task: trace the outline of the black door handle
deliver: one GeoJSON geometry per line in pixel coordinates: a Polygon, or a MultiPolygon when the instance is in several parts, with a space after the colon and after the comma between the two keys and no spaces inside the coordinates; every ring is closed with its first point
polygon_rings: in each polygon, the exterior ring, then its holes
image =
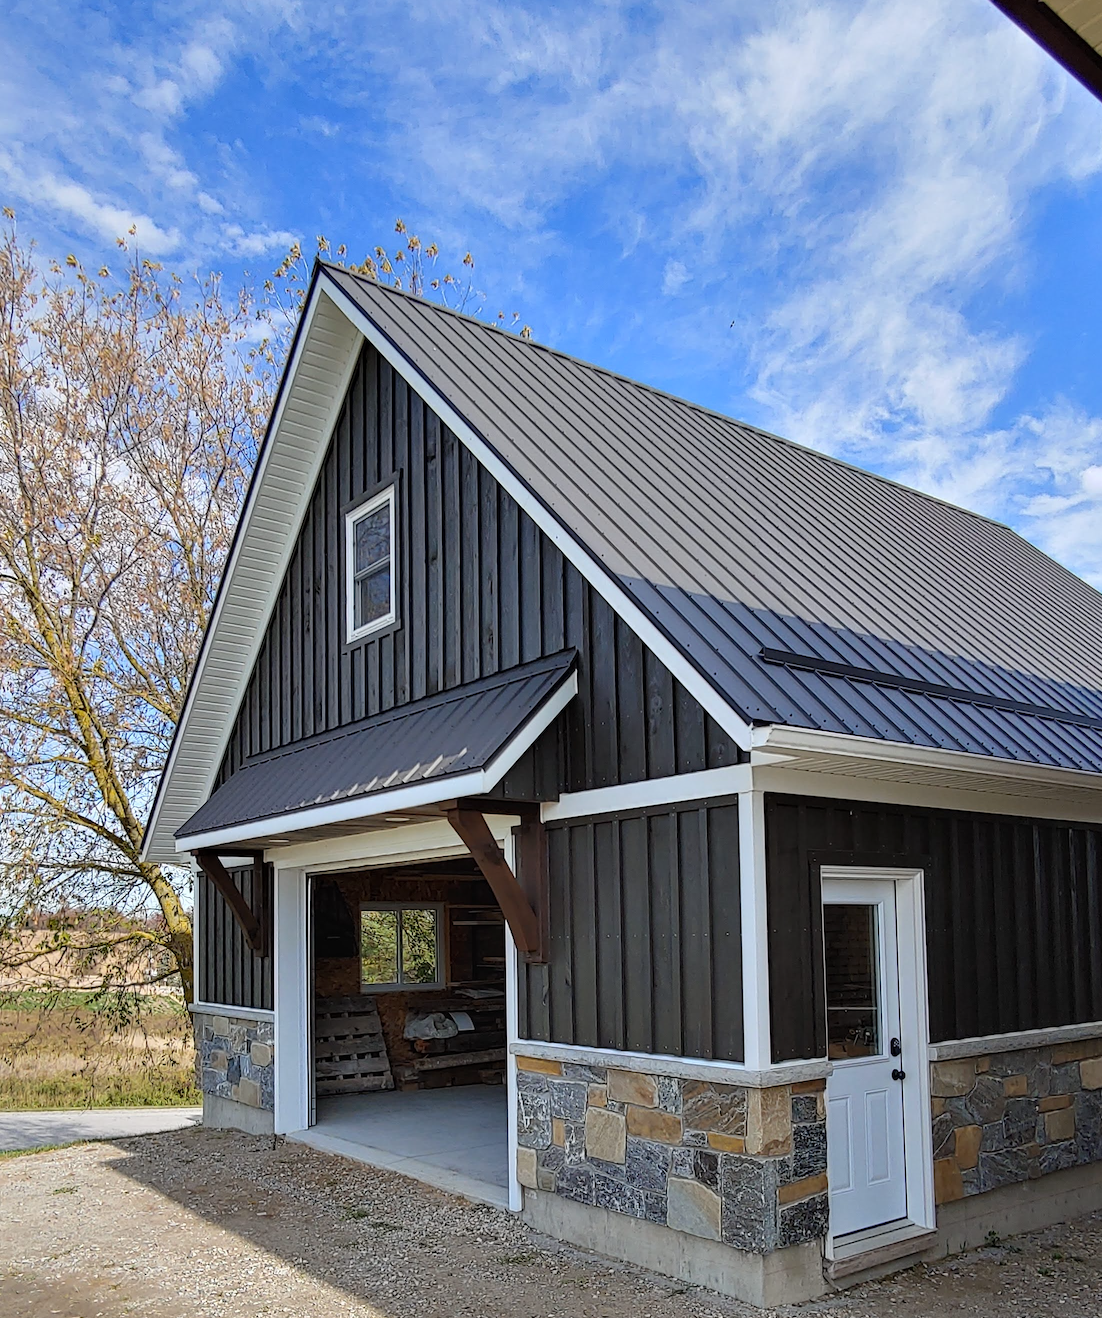
{"type": "Polygon", "coordinates": [[[902,1081],[907,1077],[904,1070],[896,1068],[891,1073],[893,1080],[902,1081]]]}

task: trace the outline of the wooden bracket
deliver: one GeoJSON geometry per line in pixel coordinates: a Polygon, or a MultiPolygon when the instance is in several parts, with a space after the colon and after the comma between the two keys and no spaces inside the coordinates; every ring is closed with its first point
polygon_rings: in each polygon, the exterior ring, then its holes
{"type": "Polygon", "coordinates": [[[546,960],[540,920],[527,894],[508,864],[480,810],[459,806],[447,811],[449,823],[467,847],[494,894],[508,924],[518,949],[524,953],[528,963],[546,960]]]}
{"type": "Polygon", "coordinates": [[[264,867],[263,852],[235,853],[249,855],[253,866],[253,891],[257,909],[250,906],[215,850],[201,850],[194,853],[199,865],[226,902],[239,926],[250,949],[258,955],[268,955],[268,914],[264,900],[264,867]]]}

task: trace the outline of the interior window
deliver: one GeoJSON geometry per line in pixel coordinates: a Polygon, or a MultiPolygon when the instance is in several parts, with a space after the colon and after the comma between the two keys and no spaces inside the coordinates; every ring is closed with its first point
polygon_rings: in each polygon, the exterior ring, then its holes
{"type": "Polygon", "coordinates": [[[396,617],[394,567],[394,488],[391,487],[349,513],[346,526],[349,600],[348,615],[349,640],[391,623],[396,617]]]}
{"type": "Polygon", "coordinates": [[[361,936],[360,942],[361,980],[363,989],[407,985],[435,986],[441,984],[441,921],[439,907],[392,905],[366,905],[360,908],[361,936]]]}

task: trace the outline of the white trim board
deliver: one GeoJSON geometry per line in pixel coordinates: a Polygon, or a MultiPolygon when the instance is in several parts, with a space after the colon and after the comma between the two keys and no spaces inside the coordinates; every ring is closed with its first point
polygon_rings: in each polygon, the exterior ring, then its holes
{"type": "Polygon", "coordinates": [[[834,1068],[827,1059],[813,1059],[781,1063],[766,1069],[755,1069],[736,1062],[643,1053],[520,1039],[510,1043],[510,1052],[517,1056],[653,1074],[703,1080],[751,1088],[770,1088],[827,1077],[834,1068]]]}
{"type": "Polygon", "coordinates": [[[993,1054],[1053,1046],[1065,1043],[1097,1039],[1102,1040],[1102,1022],[1089,1022],[1080,1024],[1043,1028],[933,1043],[928,1047],[928,1059],[932,1062],[971,1058],[993,1054]]]}
{"type": "Polygon", "coordinates": [[[541,808],[541,817],[544,823],[590,816],[618,813],[719,797],[734,796],[750,790],[752,785],[752,769],[748,763],[726,767],[676,775],[572,793],[564,793],[557,802],[544,804],[541,808]]]}
{"type": "Polygon", "coordinates": [[[226,1004],[220,1004],[201,1001],[197,1001],[187,1005],[189,1012],[193,1014],[207,1014],[226,1017],[237,1020],[255,1020],[269,1022],[275,1021],[275,1011],[268,1009],[248,1008],[226,1004]]]}
{"type": "Polygon", "coordinates": [[[206,848],[222,848],[280,833],[360,820],[367,820],[456,798],[487,795],[578,693],[578,674],[573,670],[522,726],[484,769],[450,777],[421,779],[407,786],[350,798],[204,833],[187,835],[176,840],[176,851],[183,853],[206,848]]]}

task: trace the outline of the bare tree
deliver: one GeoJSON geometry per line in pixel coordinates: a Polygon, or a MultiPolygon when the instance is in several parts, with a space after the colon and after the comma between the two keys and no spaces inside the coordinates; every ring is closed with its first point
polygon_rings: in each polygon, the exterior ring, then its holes
{"type": "MultiPolygon", "coordinates": [[[[117,984],[178,975],[189,1002],[193,986],[189,875],[140,860],[143,823],[186,692],[269,409],[288,334],[307,287],[309,268],[297,244],[255,299],[246,291],[229,294],[216,274],[184,280],[119,244],[121,271],[86,271],[74,256],[42,269],[9,221],[0,236],[0,970],[63,953],[75,967],[97,966],[117,984]],[[42,932],[41,912],[55,913],[42,932]]],[[[355,271],[479,315],[485,299],[475,288],[469,252],[460,277],[435,274],[438,253],[397,222],[402,245],[391,256],[379,247],[355,271]]],[[[528,331],[500,313],[495,323],[528,331]]],[[[318,254],[330,255],[329,243],[319,237],[318,254]]]]}

